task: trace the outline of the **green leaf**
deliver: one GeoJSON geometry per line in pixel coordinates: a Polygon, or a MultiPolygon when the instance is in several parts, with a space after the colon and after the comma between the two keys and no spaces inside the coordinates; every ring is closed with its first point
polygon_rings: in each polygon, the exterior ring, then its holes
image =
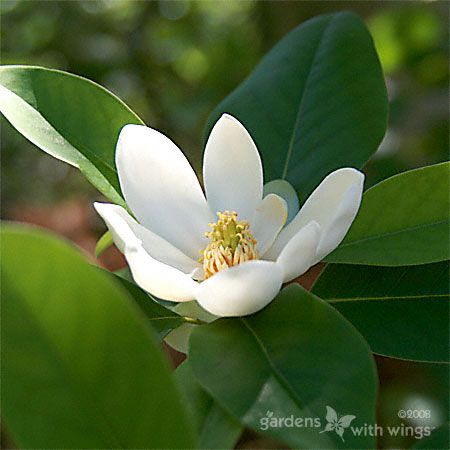
{"type": "Polygon", "coordinates": [[[207,131],[209,131],[222,113],[229,113],[237,117],[248,129],[262,155],[266,181],[279,178],[287,179],[297,190],[303,202],[328,173],[343,166],[362,167],[376,150],[385,133],[387,117],[387,98],[383,75],[371,36],[364,23],[354,13],[342,12],[335,14],[319,16],[300,25],[280,41],[264,58],[244,82],[219,104],[208,119],[207,131]]]}
{"type": "Polygon", "coordinates": [[[185,323],[183,324],[166,335],[164,339],[165,343],[169,345],[173,349],[181,353],[188,354],[188,345],[189,339],[193,329],[198,326],[194,324],[190,323],[185,323]]]}
{"type": "Polygon", "coordinates": [[[449,308],[448,261],[425,265],[398,267],[386,267],[343,265],[334,264],[328,265],[314,286],[313,293],[328,301],[348,319],[352,322],[369,343],[373,352],[387,356],[413,360],[436,362],[448,361],[448,337],[449,329],[448,320],[449,308]]]}
{"type": "Polygon", "coordinates": [[[352,425],[374,424],[375,418],[375,401],[377,382],[374,362],[367,344],[353,327],[335,310],[325,302],[307,292],[298,285],[291,285],[284,289],[272,303],[258,314],[238,319],[222,319],[207,325],[200,326],[193,330],[190,341],[189,359],[194,375],[203,388],[224,408],[243,423],[261,432],[265,432],[285,441],[294,448],[375,448],[373,436],[356,436],[347,431],[344,435],[344,443],[336,433],[320,433],[325,427],[326,406],[330,406],[341,415],[353,415],[357,417],[352,425]],[[270,426],[265,430],[264,420],[291,417],[300,417],[307,426],[270,426]]]}
{"type": "Polygon", "coordinates": [[[449,259],[448,237],[449,223],[449,162],[413,170],[396,175],[370,188],[364,195],[359,213],[344,241],[326,260],[330,262],[388,266],[414,265],[430,263],[449,259]]]}
{"type": "Polygon", "coordinates": [[[163,339],[169,332],[185,323],[184,319],[178,314],[156,302],[156,301],[152,296],[141,289],[135,284],[117,275],[111,274],[109,275],[112,276],[124,287],[148,320],[151,325],[158,333],[160,339],[163,339]]]}
{"type": "Polygon", "coordinates": [[[111,234],[110,231],[106,231],[100,238],[97,242],[96,244],[95,251],[95,256],[98,257],[111,246],[114,244],[113,239],[111,234]]]}
{"type": "Polygon", "coordinates": [[[142,124],[142,120],[114,95],[94,82],[81,77],[60,71],[30,66],[2,66],[0,70],[0,111],[16,129],[35,145],[51,155],[80,169],[86,177],[96,188],[113,202],[124,206],[115,165],[115,148],[119,132],[124,125],[129,123],[142,124]]]}
{"type": "Polygon", "coordinates": [[[133,279],[131,271],[128,266],[126,266],[113,272],[112,273],[118,277],[125,280],[130,282],[131,283],[135,284],[133,279]]]}
{"type": "Polygon", "coordinates": [[[423,299],[447,296],[449,291],[448,280],[448,261],[423,265],[392,267],[334,264],[328,264],[313,287],[313,293],[325,300],[332,301],[374,300],[386,298],[412,298],[423,299]]]}
{"type": "Polygon", "coordinates": [[[185,402],[189,407],[199,438],[198,448],[213,449],[232,449],[238,440],[243,428],[238,421],[231,416],[209,395],[203,390],[194,377],[188,359],[175,370],[175,379],[179,385],[185,398],[185,402]]]}
{"type": "Polygon", "coordinates": [[[184,448],[193,446],[193,435],[176,387],[171,379],[168,365],[157,345],[156,338],[138,310],[121,286],[87,262],[82,255],[68,244],[44,232],[22,227],[4,226],[1,237],[3,302],[2,307],[2,417],[19,448],[184,448]]]}
{"type": "Polygon", "coordinates": [[[413,445],[412,449],[433,450],[444,450],[450,448],[450,424],[448,423],[439,427],[432,431],[431,435],[420,440],[414,445],[413,445]]]}

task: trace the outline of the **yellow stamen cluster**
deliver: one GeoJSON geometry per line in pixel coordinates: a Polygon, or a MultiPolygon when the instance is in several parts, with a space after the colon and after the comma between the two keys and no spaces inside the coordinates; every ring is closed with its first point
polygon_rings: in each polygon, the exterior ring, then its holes
{"type": "Polygon", "coordinates": [[[202,256],[200,260],[203,264],[205,279],[226,268],[237,265],[243,262],[258,259],[259,257],[256,247],[257,242],[251,234],[249,225],[247,221],[238,221],[236,212],[226,211],[222,213],[217,213],[218,219],[216,223],[209,224],[211,231],[205,233],[206,237],[211,238],[211,242],[202,252],[202,256]]]}

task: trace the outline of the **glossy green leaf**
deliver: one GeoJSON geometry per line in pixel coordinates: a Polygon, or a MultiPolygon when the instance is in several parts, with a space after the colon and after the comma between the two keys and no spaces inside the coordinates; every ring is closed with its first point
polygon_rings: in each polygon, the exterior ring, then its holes
{"type": "Polygon", "coordinates": [[[331,264],[327,266],[312,289],[315,294],[328,301],[346,317],[350,320],[366,339],[374,352],[387,356],[414,360],[436,362],[448,361],[449,306],[448,261],[425,265],[397,267],[381,267],[331,264]]]}
{"type": "Polygon", "coordinates": [[[209,395],[203,390],[194,377],[188,361],[185,361],[182,365],[177,368],[174,375],[185,397],[185,401],[188,406],[199,437],[198,447],[202,449],[232,449],[238,440],[243,428],[238,421],[229,414],[209,395]]]}
{"type": "Polygon", "coordinates": [[[364,195],[359,213],[344,241],[326,260],[332,262],[389,266],[425,264],[449,259],[449,212],[450,208],[449,197],[449,162],[413,170],[396,175],[370,188],[364,195]]]}
{"type": "Polygon", "coordinates": [[[283,38],[264,58],[244,82],[217,106],[209,118],[207,128],[208,132],[222,113],[229,113],[235,116],[246,126],[262,154],[265,180],[285,178],[296,188],[303,202],[328,173],[342,166],[362,167],[376,150],[385,132],[387,116],[387,98],[382,70],[370,35],[364,23],[354,13],[342,12],[335,14],[319,16],[300,25],[283,38]]]}
{"type": "Polygon", "coordinates": [[[141,289],[135,284],[119,276],[111,274],[126,290],[143,313],[150,324],[158,333],[160,339],[164,338],[169,332],[185,323],[184,319],[178,314],[156,302],[150,295],[141,289]]]}
{"type": "Polygon", "coordinates": [[[176,387],[171,379],[169,368],[150,328],[124,289],[99,270],[89,265],[83,256],[68,244],[44,232],[22,227],[4,226],[1,237],[3,302],[2,307],[2,417],[19,448],[184,448],[193,446],[193,435],[176,387]]]}
{"type": "Polygon", "coordinates": [[[114,244],[113,239],[111,234],[110,231],[106,231],[100,238],[97,242],[96,244],[95,251],[95,256],[98,257],[111,246],[114,244]]]}
{"type": "Polygon", "coordinates": [[[35,145],[51,155],[80,169],[87,178],[98,190],[115,203],[124,205],[117,176],[114,159],[116,142],[121,128],[128,123],[142,124],[139,117],[114,95],[94,82],[75,75],[55,70],[29,66],[2,66],[0,70],[0,111],[16,129],[35,145]]]}
{"type": "Polygon", "coordinates": [[[355,415],[354,426],[375,422],[375,401],[377,382],[374,362],[367,344],[355,329],[334,308],[297,285],[291,285],[284,289],[270,305],[255,315],[238,319],[221,319],[211,324],[198,327],[193,331],[190,341],[189,360],[196,379],[213,398],[231,414],[250,427],[285,441],[294,448],[375,448],[374,437],[353,435],[349,430],[344,436],[344,443],[335,432],[319,432],[325,430],[327,406],[332,407],[340,415],[355,415]],[[300,418],[306,426],[265,426],[265,421],[293,416],[300,418]]]}
{"type": "Polygon", "coordinates": [[[439,427],[432,431],[431,435],[420,440],[412,447],[412,449],[433,450],[447,450],[450,446],[450,424],[448,423],[439,427]]]}
{"type": "Polygon", "coordinates": [[[449,293],[448,279],[449,261],[435,263],[417,266],[407,266],[393,267],[333,264],[327,265],[313,287],[313,292],[323,299],[330,301],[368,300],[376,300],[380,298],[420,298],[443,297],[449,293]]]}

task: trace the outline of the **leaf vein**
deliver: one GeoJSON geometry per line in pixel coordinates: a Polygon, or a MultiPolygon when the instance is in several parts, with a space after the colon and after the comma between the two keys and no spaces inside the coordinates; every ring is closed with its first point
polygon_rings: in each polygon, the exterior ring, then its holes
{"type": "Polygon", "coordinates": [[[293,148],[295,142],[296,132],[299,122],[302,110],[303,110],[303,101],[305,97],[304,94],[308,86],[311,74],[315,65],[318,52],[322,44],[325,35],[326,35],[331,23],[333,22],[334,16],[328,20],[328,21],[317,44],[315,49],[314,54],[310,68],[308,72],[300,98],[300,102],[294,124],[291,138],[289,142],[288,149],[286,154],[286,158],[282,174],[281,179],[286,179],[289,164],[292,156],[293,148]]]}

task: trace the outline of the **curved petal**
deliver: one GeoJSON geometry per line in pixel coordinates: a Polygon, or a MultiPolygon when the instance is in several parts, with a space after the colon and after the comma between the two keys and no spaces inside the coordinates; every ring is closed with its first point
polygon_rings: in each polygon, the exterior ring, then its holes
{"type": "Polygon", "coordinates": [[[296,278],[304,273],[315,263],[316,257],[316,253],[320,238],[320,227],[316,222],[312,221],[300,230],[285,246],[277,259],[277,264],[279,264],[283,273],[283,282],[288,282],[296,278]]]}
{"type": "Polygon", "coordinates": [[[116,154],[116,163],[121,187],[128,205],[140,223],[169,242],[192,258],[197,259],[200,251],[207,243],[204,233],[214,218],[209,210],[201,188],[194,172],[186,158],[174,143],[160,132],[142,125],[126,125],[122,130],[118,140],[116,154]]]}
{"type": "Polygon", "coordinates": [[[154,295],[162,299],[166,300],[179,302],[184,301],[190,301],[194,299],[194,293],[197,283],[186,274],[175,268],[158,261],[150,256],[145,250],[141,240],[136,236],[131,228],[125,220],[117,214],[108,216],[108,220],[113,231],[114,239],[118,246],[123,252],[128,263],[134,280],[141,288],[154,295]]]}
{"type": "Polygon", "coordinates": [[[296,192],[292,185],[288,181],[281,179],[275,179],[265,184],[263,188],[263,195],[265,196],[271,193],[276,194],[285,200],[288,208],[288,215],[286,223],[290,223],[299,211],[299,200],[296,192]]]}
{"type": "Polygon", "coordinates": [[[318,246],[316,262],[318,262],[334,250],[341,242],[347,233],[352,223],[355,218],[360,206],[362,195],[362,186],[353,185],[348,188],[343,197],[338,209],[333,218],[324,229],[318,246]]]}
{"type": "Polygon", "coordinates": [[[134,280],[141,288],[160,299],[177,302],[191,301],[195,299],[194,292],[198,284],[188,275],[175,268],[162,263],[154,259],[144,250],[142,246],[125,247],[124,255],[128,263],[134,280]]]}
{"type": "MultiPolygon", "coordinates": [[[[296,216],[280,233],[272,246],[266,254],[267,259],[275,260],[289,240],[310,221],[316,221],[321,226],[321,239],[323,239],[323,250],[330,251],[338,246],[347,232],[358,211],[361,199],[364,179],[364,175],[356,169],[350,168],[343,168],[335,171],[327,176],[309,197],[296,216]],[[338,229],[331,230],[334,224],[339,225],[338,229]],[[331,232],[332,236],[327,240],[327,234],[331,232]]],[[[326,255],[322,250],[322,255],[326,255]]]]}
{"type": "Polygon", "coordinates": [[[195,293],[198,303],[207,311],[217,316],[228,317],[245,316],[256,312],[263,308],[276,296],[282,285],[282,277],[281,268],[276,263],[258,260],[246,262],[219,272],[198,285],[195,293]]]}
{"type": "Polygon", "coordinates": [[[237,212],[240,220],[244,219],[251,220],[255,210],[262,198],[263,186],[263,176],[261,160],[255,144],[246,129],[239,121],[228,114],[223,114],[214,126],[208,139],[205,150],[203,165],[203,175],[207,199],[211,210],[215,213],[228,210],[237,212]]]}
{"type": "Polygon", "coordinates": [[[121,252],[124,252],[124,245],[114,227],[114,217],[118,217],[124,220],[128,225],[136,236],[142,243],[143,248],[150,256],[159,261],[180,270],[185,273],[190,273],[201,269],[201,264],[186,255],[167,241],[141,225],[123,208],[117,205],[100,203],[94,203],[94,207],[105,222],[111,232],[115,243],[121,252]]]}
{"type": "Polygon", "coordinates": [[[256,211],[253,219],[251,223],[251,231],[257,242],[257,247],[260,257],[263,257],[264,253],[270,248],[278,234],[286,222],[287,216],[287,205],[284,199],[274,194],[268,194],[261,202],[256,211]]]}

